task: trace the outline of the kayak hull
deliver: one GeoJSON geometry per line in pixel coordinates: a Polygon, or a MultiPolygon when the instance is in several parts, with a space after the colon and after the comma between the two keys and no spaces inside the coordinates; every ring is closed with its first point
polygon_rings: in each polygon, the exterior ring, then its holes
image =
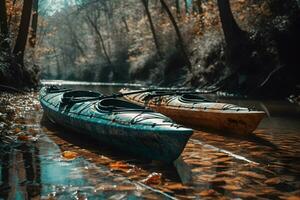
{"type": "Polygon", "coordinates": [[[257,127],[262,119],[266,115],[260,112],[258,113],[227,113],[209,112],[193,110],[182,110],[178,111],[178,109],[162,107],[151,107],[152,109],[165,115],[169,117],[179,123],[186,125],[197,127],[202,127],[210,129],[220,130],[226,132],[245,134],[252,133],[257,127]]]}
{"type": "MultiPolygon", "coordinates": [[[[160,127],[155,125],[156,120],[153,127],[148,124],[138,124],[132,125],[126,122],[133,117],[141,114],[132,112],[130,114],[122,113],[103,113],[99,112],[94,108],[98,101],[80,103],[72,106],[75,108],[69,108],[61,107],[61,103],[62,94],[49,94],[48,96],[42,88],[40,100],[46,116],[53,121],[62,126],[93,138],[104,144],[114,147],[114,150],[125,152],[147,159],[164,161],[165,162],[171,162],[179,157],[185,146],[189,138],[192,134],[192,130],[173,124],[169,122],[160,127]]],[[[151,114],[146,115],[149,117],[151,114]]]]}
{"type": "MultiPolygon", "coordinates": [[[[211,102],[195,103],[189,103],[179,101],[179,96],[172,96],[160,97],[152,99],[148,101],[144,101],[143,99],[146,95],[138,94],[132,95],[126,95],[123,97],[127,100],[137,104],[146,106],[169,117],[178,123],[196,128],[204,128],[218,130],[224,132],[236,133],[241,134],[247,134],[251,133],[256,129],[260,122],[264,117],[265,113],[261,111],[250,111],[249,109],[240,107],[233,105],[228,104],[211,102]],[[223,109],[229,106],[231,109],[223,109]]],[[[132,92],[131,90],[123,89],[119,92],[124,93],[132,92]]]]}

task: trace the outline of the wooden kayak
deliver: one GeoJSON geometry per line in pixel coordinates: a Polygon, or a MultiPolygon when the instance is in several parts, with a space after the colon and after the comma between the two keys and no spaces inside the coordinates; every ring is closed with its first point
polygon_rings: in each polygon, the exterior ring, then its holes
{"type": "Polygon", "coordinates": [[[225,103],[220,103],[209,101],[197,94],[190,94],[186,93],[180,94],[169,94],[163,91],[153,92],[142,92],[126,89],[121,89],[120,92],[125,99],[142,106],[148,107],[169,117],[178,123],[198,128],[202,127],[210,129],[220,130],[226,132],[246,134],[251,133],[256,129],[258,125],[265,115],[265,112],[261,111],[253,111],[247,108],[225,103]]]}
{"type": "Polygon", "coordinates": [[[171,119],[161,114],[129,102],[114,98],[105,98],[99,93],[87,91],[72,91],[64,89],[52,88],[43,87],[40,91],[40,102],[47,117],[52,121],[60,125],[78,132],[85,134],[113,147],[119,151],[126,151],[130,153],[147,159],[164,161],[165,162],[170,162],[178,158],[185,146],[193,131],[190,129],[174,123],[171,119]]]}

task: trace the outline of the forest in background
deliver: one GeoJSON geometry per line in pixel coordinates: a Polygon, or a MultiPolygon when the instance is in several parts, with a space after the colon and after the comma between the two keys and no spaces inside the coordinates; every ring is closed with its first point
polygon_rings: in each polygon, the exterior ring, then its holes
{"type": "Polygon", "coordinates": [[[146,84],[170,86],[184,86],[214,90],[220,90],[252,95],[284,96],[299,92],[299,67],[298,55],[300,44],[299,0],[149,0],[85,0],[63,1],[59,9],[52,6],[55,1],[37,0],[22,1],[18,0],[1,0],[0,11],[1,35],[0,68],[0,83],[17,87],[24,86],[37,86],[40,76],[45,79],[57,79],[114,82],[141,82],[146,84]]]}

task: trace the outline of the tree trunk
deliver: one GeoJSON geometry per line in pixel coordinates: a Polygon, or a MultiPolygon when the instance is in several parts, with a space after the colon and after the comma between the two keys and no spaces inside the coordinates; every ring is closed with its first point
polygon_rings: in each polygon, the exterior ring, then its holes
{"type": "Polygon", "coordinates": [[[245,70],[250,67],[250,68],[255,66],[250,66],[251,48],[252,48],[248,37],[245,31],[241,30],[239,26],[237,24],[234,18],[230,7],[230,3],[229,0],[218,0],[218,4],[221,22],[222,24],[222,28],[224,33],[226,45],[226,53],[227,61],[231,64],[234,69],[237,69],[243,66],[243,70],[245,70]]]}
{"type": "Polygon", "coordinates": [[[34,0],[24,0],[23,5],[21,19],[20,23],[19,28],[18,34],[13,52],[16,57],[16,59],[17,63],[23,65],[24,57],[24,53],[26,45],[28,35],[28,31],[30,23],[31,12],[33,1],[34,0]]]}
{"type": "Polygon", "coordinates": [[[150,26],[154,41],[157,51],[159,57],[162,58],[163,56],[160,50],[158,39],[156,34],[152,19],[149,9],[148,2],[148,0],[141,0],[144,6],[145,10],[150,26]]]}
{"type": "Polygon", "coordinates": [[[100,39],[103,50],[104,53],[107,60],[108,64],[112,64],[112,63],[106,49],[105,44],[104,46],[104,41],[102,35],[100,31],[93,20],[87,15],[87,18],[89,22],[94,29],[99,38],[100,39]]]}
{"type": "Polygon", "coordinates": [[[180,47],[185,60],[186,60],[188,69],[191,70],[191,64],[189,60],[189,58],[185,49],[183,40],[181,34],[174,17],[173,16],[167,5],[164,0],[160,0],[160,1],[162,5],[162,6],[167,13],[173,25],[178,38],[178,42],[180,47]]]}
{"type": "Polygon", "coordinates": [[[2,49],[8,53],[10,50],[10,45],[8,41],[9,35],[9,31],[8,29],[7,18],[6,1],[4,0],[0,0],[0,30],[1,28],[0,37],[0,48],[2,49]]]}
{"type": "Polygon", "coordinates": [[[232,13],[229,0],[218,0],[218,4],[220,16],[221,21],[224,34],[226,43],[228,48],[230,49],[235,48],[239,42],[239,40],[243,39],[244,37],[244,32],[240,29],[235,20],[232,13]]]}
{"type": "Polygon", "coordinates": [[[36,43],[37,28],[38,22],[38,6],[39,0],[33,0],[33,6],[32,10],[33,9],[31,25],[31,36],[29,40],[29,43],[32,48],[35,47],[36,43]]]}

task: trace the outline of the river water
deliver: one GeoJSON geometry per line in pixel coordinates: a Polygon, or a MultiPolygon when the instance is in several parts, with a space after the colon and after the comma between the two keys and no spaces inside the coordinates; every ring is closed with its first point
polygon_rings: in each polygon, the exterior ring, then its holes
{"type": "MultiPolygon", "coordinates": [[[[139,160],[122,152],[118,152],[106,145],[82,136],[51,123],[45,117],[37,99],[38,94],[33,92],[25,95],[14,95],[10,101],[12,105],[19,113],[10,129],[17,134],[10,136],[10,140],[0,140],[0,198],[7,199],[300,199],[300,107],[283,100],[263,100],[235,99],[216,96],[209,96],[215,100],[253,107],[266,111],[267,116],[252,135],[242,136],[196,130],[187,145],[180,158],[170,165],[149,161],[139,160]],[[66,150],[77,154],[70,159],[63,156],[66,150]],[[19,135],[24,133],[27,137],[23,138],[19,135]]],[[[87,89],[109,94],[115,93],[125,85],[119,84],[111,84],[68,82],[57,82],[47,82],[54,83],[77,89],[87,89]]],[[[140,88],[138,84],[130,85],[125,87],[140,88]]]]}

